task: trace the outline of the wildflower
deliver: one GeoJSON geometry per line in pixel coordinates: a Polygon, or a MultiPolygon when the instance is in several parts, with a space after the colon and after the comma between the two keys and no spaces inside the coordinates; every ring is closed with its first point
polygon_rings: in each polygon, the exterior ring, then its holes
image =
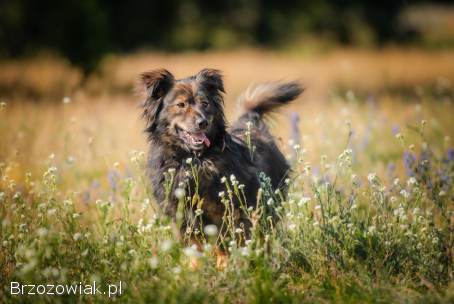
{"type": "Polygon", "coordinates": [[[75,219],[76,219],[80,217],[80,214],[78,213],[74,213],[73,215],[72,213],[72,218],[75,219]]]}
{"type": "Polygon", "coordinates": [[[223,176],[220,181],[222,182],[220,183],[226,183],[227,179],[225,176],[223,176]]]}
{"type": "Polygon", "coordinates": [[[372,225],[373,226],[369,226],[368,228],[368,232],[372,234],[376,232],[376,227],[372,225]]]}
{"type": "Polygon", "coordinates": [[[286,185],[289,185],[290,183],[290,179],[288,178],[286,178],[284,182],[285,182],[286,185]]]}
{"type": "Polygon", "coordinates": [[[301,207],[311,200],[311,198],[306,196],[303,196],[298,203],[298,206],[301,207]]]}
{"type": "Polygon", "coordinates": [[[245,185],[243,184],[239,184],[238,187],[238,189],[243,190],[245,187],[245,185]]]}
{"type": "Polygon", "coordinates": [[[407,198],[411,195],[404,189],[403,188],[400,192],[400,194],[405,198],[407,198]]]}
{"type": "Polygon", "coordinates": [[[417,181],[415,177],[411,177],[407,182],[407,183],[409,186],[417,184],[417,181]]]}
{"type": "Polygon", "coordinates": [[[70,155],[71,156],[68,156],[66,160],[68,164],[74,164],[76,160],[75,157],[70,155]]]}
{"type": "Polygon", "coordinates": [[[197,216],[199,216],[203,214],[203,210],[199,208],[200,209],[196,209],[195,214],[197,216]]]}
{"type": "Polygon", "coordinates": [[[239,234],[243,232],[243,229],[241,228],[237,228],[234,230],[236,231],[234,232],[239,234]]]}
{"type": "Polygon", "coordinates": [[[400,133],[398,133],[394,136],[398,139],[403,139],[403,135],[400,133]]]}
{"type": "Polygon", "coordinates": [[[49,209],[47,212],[47,213],[49,216],[53,216],[56,212],[57,211],[54,207],[53,209],[49,209]]]}
{"type": "Polygon", "coordinates": [[[160,249],[162,250],[160,251],[166,252],[170,250],[172,246],[172,241],[170,240],[164,240],[161,244],[160,249]]]}
{"type": "Polygon", "coordinates": [[[223,191],[222,191],[218,193],[218,195],[221,199],[222,198],[225,196],[225,192],[223,191]]]}
{"type": "Polygon", "coordinates": [[[175,189],[174,194],[177,199],[181,199],[184,198],[185,194],[185,189],[179,187],[175,189]]]}
{"type": "Polygon", "coordinates": [[[443,190],[441,190],[438,195],[441,197],[445,196],[446,194],[447,193],[443,190]]]}
{"type": "Polygon", "coordinates": [[[391,196],[390,199],[391,203],[395,203],[397,200],[397,198],[393,196],[391,196]]]}
{"type": "Polygon", "coordinates": [[[184,254],[189,257],[198,257],[202,254],[197,250],[196,245],[192,245],[192,246],[184,248],[183,251],[184,254]]]}
{"type": "Polygon", "coordinates": [[[71,98],[67,96],[65,96],[62,100],[63,104],[69,104],[71,102],[71,98]]]}
{"type": "Polygon", "coordinates": [[[211,224],[204,226],[204,231],[206,235],[210,236],[214,236],[216,235],[218,230],[216,225],[211,224]]]}
{"type": "Polygon", "coordinates": [[[368,174],[367,178],[370,183],[374,183],[372,182],[376,181],[377,178],[376,173],[371,173],[369,174],[368,174]]]}
{"type": "Polygon", "coordinates": [[[394,185],[397,186],[398,186],[400,181],[399,178],[395,178],[393,182],[394,185]]]}
{"type": "Polygon", "coordinates": [[[273,200],[274,199],[270,198],[268,199],[266,204],[269,206],[271,206],[273,204],[273,200]]]}
{"type": "Polygon", "coordinates": [[[82,234],[78,232],[73,235],[73,240],[76,241],[80,240],[82,238],[82,234]]]}
{"type": "Polygon", "coordinates": [[[316,205],[315,208],[315,210],[317,210],[321,209],[321,205],[316,205]]]}
{"type": "Polygon", "coordinates": [[[171,174],[175,173],[176,169],[174,168],[170,168],[169,167],[168,172],[171,174]]]}
{"type": "Polygon", "coordinates": [[[192,162],[192,158],[188,158],[185,160],[186,164],[191,164],[192,162]]]}
{"type": "Polygon", "coordinates": [[[241,247],[240,250],[240,252],[242,256],[246,256],[246,257],[250,255],[250,253],[249,248],[245,247],[241,247]]]}
{"type": "Polygon", "coordinates": [[[49,231],[45,228],[38,228],[36,232],[38,233],[36,234],[40,237],[44,237],[47,236],[48,232],[49,231]]]}
{"type": "Polygon", "coordinates": [[[63,201],[63,205],[66,206],[72,206],[73,204],[73,202],[71,200],[67,199],[63,201]]]}
{"type": "Polygon", "coordinates": [[[230,176],[230,180],[232,183],[236,181],[236,179],[235,175],[231,174],[230,176]]]}
{"type": "Polygon", "coordinates": [[[152,269],[156,269],[158,266],[159,261],[157,257],[156,256],[152,256],[154,257],[151,257],[148,261],[149,264],[152,269]]]}

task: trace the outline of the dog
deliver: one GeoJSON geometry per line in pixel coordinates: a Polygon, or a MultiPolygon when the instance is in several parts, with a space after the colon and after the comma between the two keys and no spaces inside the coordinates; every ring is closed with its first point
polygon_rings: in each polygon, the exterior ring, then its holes
{"type": "MultiPolygon", "coordinates": [[[[223,102],[224,87],[222,73],[217,69],[203,69],[195,75],[178,80],[165,68],[145,72],[140,75],[139,82],[144,93],[143,112],[149,144],[148,163],[147,167],[155,198],[165,213],[175,219],[181,196],[175,190],[183,185],[188,185],[184,193],[197,195],[202,203],[191,207],[193,212],[197,208],[202,210],[201,219],[202,225],[216,225],[218,233],[223,233],[226,207],[221,201],[220,195],[226,190],[226,176],[228,183],[229,177],[240,185],[244,192],[246,206],[241,206],[239,199],[232,194],[234,221],[234,225],[244,230],[246,234],[251,227],[251,223],[245,209],[257,209],[257,197],[260,184],[259,174],[264,174],[269,178],[273,190],[279,189],[283,194],[287,190],[285,180],[289,177],[290,168],[284,156],[280,151],[265,122],[265,115],[295,99],[304,91],[299,82],[272,82],[264,83],[246,91],[239,100],[245,112],[229,128],[224,113],[223,102]],[[188,177],[191,168],[196,168],[197,181],[188,177]],[[169,182],[169,172],[173,173],[171,191],[164,186],[169,182]]],[[[186,230],[183,223],[182,231],[186,230]]]]}

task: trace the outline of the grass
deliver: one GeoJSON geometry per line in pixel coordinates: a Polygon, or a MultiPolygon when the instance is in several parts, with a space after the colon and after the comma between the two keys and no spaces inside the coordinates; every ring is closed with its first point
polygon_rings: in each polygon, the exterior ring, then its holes
{"type": "MultiPolygon", "coordinates": [[[[303,97],[303,101],[270,121],[280,146],[291,162],[293,170],[287,198],[270,190],[265,177],[261,177],[262,185],[260,210],[249,213],[254,224],[252,237],[241,245],[234,241],[244,237],[244,232],[231,226],[220,240],[214,237],[212,228],[192,227],[190,233],[204,240],[203,250],[199,251],[179,240],[189,235],[179,235],[174,223],[160,213],[145,175],[146,145],[137,105],[129,95],[124,96],[117,82],[102,78],[96,82],[103,90],[94,90],[91,80],[64,99],[52,97],[33,103],[16,94],[2,103],[0,114],[0,300],[6,303],[41,302],[105,302],[113,300],[124,302],[184,303],[345,302],[448,303],[454,301],[453,265],[454,259],[453,191],[454,164],[452,116],[454,105],[449,70],[435,61],[439,54],[418,54],[419,70],[414,67],[410,78],[394,66],[389,68],[391,74],[384,78],[379,70],[380,62],[389,62],[389,52],[382,57],[374,53],[351,57],[369,67],[372,80],[363,80],[359,71],[332,81],[333,71],[319,74],[320,81],[330,93],[325,96],[313,93],[303,97]],[[89,284],[94,280],[102,287],[121,281],[124,289],[122,296],[110,298],[106,295],[41,295],[19,296],[10,294],[10,281],[34,284],[89,284]],[[216,269],[216,258],[212,250],[216,242],[226,242],[230,252],[228,266],[222,270],[216,269]],[[276,211],[280,219],[274,226],[266,220],[267,205],[276,211]],[[290,111],[298,112],[301,120],[296,125],[289,120],[290,111]],[[195,259],[199,262],[196,271],[192,265],[195,259]]],[[[302,64],[290,69],[298,60],[292,56],[266,63],[266,69],[276,68],[278,76],[299,75],[298,67],[312,65],[314,70],[322,59],[304,59],[302,64]]],[[[244,190],[234,177],[227,176],[224,181],[226,188],[218,203],[227,205],[244,190]]],[[[245,88],[251,79],[263,80],[262,67],[244,79],[230,76],[228,91],[238,92],[245,88]]],[[[196,60],[185,63],[188,58],[220,59],[219,55],[192,54],[174,58],[180,71],[196,69],[196,60]]],[[[138,74],[144,67],[142,54],[135,58],[124,57],[116,63],[135,68],[138,74]]],[[[224,58],[231,63],[269,55],[249,53],[224,58]]],[[[181,209],[199,199],[180,190],[181,209]]],[[[197,168],[188,161],[189,178],[196,176],[197,168]]],[[[120,83],[129,88],[133,77],[128,78],[120,83]]],[[[234,117],[231,102],[227,107],[229,117],[234,117]]]]}

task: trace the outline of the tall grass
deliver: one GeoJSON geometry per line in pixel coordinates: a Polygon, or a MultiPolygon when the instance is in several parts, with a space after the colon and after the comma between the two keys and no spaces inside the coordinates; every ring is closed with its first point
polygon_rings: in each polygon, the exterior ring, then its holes
{"type": "MultiPolygon", "coordinates": [[[[136,105],[118,96],[104,95],[95,98],[80,92],[56,105],[9,102],[2,103],[0,114],[0,301],[7,303],[40,302],[105,302],[110,301],[171,303],[256,302],[453,302],[454,224],[454,161],[452,117],[452,94],[438,95],[416,89],[419,93],[410,99],[388,94],[363,96],[354,90],[337,91],[324,103],[307,103],[299,108],[300,121],[291,123],[285,114],[270,121],[279,144],[291,163],[293,172],[287,181],[289,192],[287,196],[270,188],[266,176],[260,175],[261,187],[257,209],[245,210],[253,224],[251,235],[234,225],[230,207],[233,197],[243,198],[244,186],[232,175],[221,179],[226,188],[219,196],[219,203],[227,207],[225,227],[199,226],[197,219],[203,211],[197,207],[202,198],[182,185],[178,185],[179,212],[175,223],[166,217],[151,195],[150,184],[145,174],[146,161],[145,138],[136,105]],[[125,293],[112,299],[105,295],[41,295],[19,296],[10,294],[10,281],[34,284],[72,284],[97,282],[102,286],[122,281],[125,293]],[[229,253],[227,266],[217,269],[215,247],[222,243],[229,253]],[[186,241],[195,237],[203,244],[198,248],[186,241]],[[189,225],[187,231],[180,232],[179,226],[184,219],[189,225]],[[270,209],[279,220],[270,221],[270,209]]],[[[197,179],[197,163],[189,159],[184,161],[189,179],[197,179]]],[[[168,190],[175,174],[170,170],[166,176],[168,190]]]]}

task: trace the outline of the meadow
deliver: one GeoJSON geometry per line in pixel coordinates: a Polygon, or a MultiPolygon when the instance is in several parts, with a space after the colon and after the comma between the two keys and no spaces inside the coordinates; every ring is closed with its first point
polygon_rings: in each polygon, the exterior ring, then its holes
{"type": "MultiPolygon", "coordinates": [[[[333,51],[308,51],[302,54],[291,50],[275,53],[257,50],[172,54],[146,52],[105,58],[96,72],[84,77],[80,70],[58,57],[46,56],[26,60],[3,62],[0,75],[0,303],[44,302],[218,303],[299,303],[304,302],[379,303],[454,303],[454,126],[454,53],[450,51],[422,51],[415,49],[388,48],[381,50],[340,49],[333,51]],[[288,196],[271,190],[265,176],[261,178],[262,186],[257,210],[249,213],[254,224],[252,237],[243,243],[244,232],[232,227],[224,240],[216,239],[214,228],[192,227],[188,233],[204,240],[202,251],[182,241],[177,225],[163,215],[153,198],[146,174],[147,144],[140,115],[139,98],[133,87],[140,72],[164,66],[178,77],[190,75],[205,67],[220,68],[225,74],[225,109],[230,122],[237,117],[236,97],[251,84],[267,80],[300,79],[307,91],[295,103],[268,119],[272,130],[292,167],[288,196]],[[123,295],[11,295],[11,281],[29,284],[88,284],[95,281],[102,287],[122,281],[123,295]],[[229,256],[226,268],[218,269],[213,249],[219,241],[228,243],[229,256]],[[273,225],[267,220],[266,210],[270,207],[276,211],[280,220],[273,225]]],[[[225,193],[220,193],[219,204],[230,205],[232,198],[244,191],[233,176],[225,176],[225,193]]],[[[185,206],[192,200],[182,190],[180,203],[185,206]]]]}

